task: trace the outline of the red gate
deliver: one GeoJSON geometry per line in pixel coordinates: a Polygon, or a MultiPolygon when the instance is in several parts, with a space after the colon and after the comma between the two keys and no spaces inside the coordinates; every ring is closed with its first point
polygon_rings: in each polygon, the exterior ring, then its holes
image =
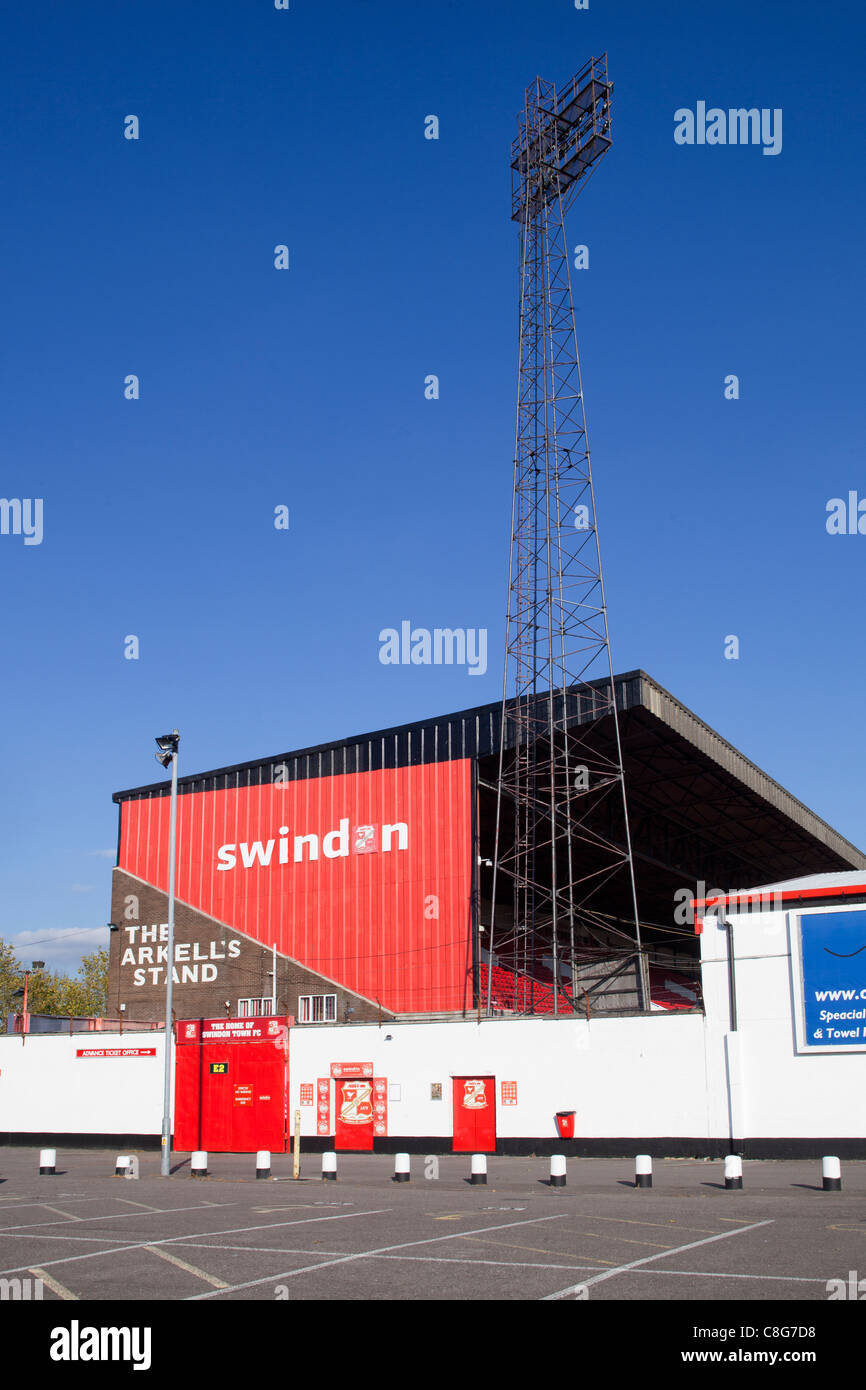
{"type": "Polygon", "coordinates": [[[453,1151],[458,1152],[495,1152],[496,1144],[495,1100],[495,1078],[491,1076],[481,1077],[452,1077],[453,1089],[453,1151]]]}
{"type": "Polygon", "coordinates": [[[288,1076],[288,1022],[286,1018],[186,1020],[178,1023],[175,1072],[174,1147],[182,1153],[199,1149],[209,1152],[255,1152],[261,1149],[277,1152],[285,1152],[288,1076]]]}

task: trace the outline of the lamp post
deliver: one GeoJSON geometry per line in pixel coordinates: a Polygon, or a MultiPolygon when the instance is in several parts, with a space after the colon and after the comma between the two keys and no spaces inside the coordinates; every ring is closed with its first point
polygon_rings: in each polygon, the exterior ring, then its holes
{"type": "Polygon", "coordinates": [[[24,988],[13,992],[12,998],[22,998],[22,1026],[21,1030],[24,1035],[29,1031],[28,1001],[29,981],[31,973],[45,967],[45,961],[32,961],[30,970],[24,970],[24,988]]]}
{"type": "Polygon", "coordinates": [[[165,768],[171,767],[170,831],[169,840],[168,931],[166,973],[164,1097],[163,1108],[161,1152],[161,1176],[170,1177],[171,1131],[171,1054],[174,945],[175,885],[177,778],[177,763],[179,739],[179,733],[176,728],[171,734],[157,737],[156,741],[159,751],[154,755],[165,768]]]}

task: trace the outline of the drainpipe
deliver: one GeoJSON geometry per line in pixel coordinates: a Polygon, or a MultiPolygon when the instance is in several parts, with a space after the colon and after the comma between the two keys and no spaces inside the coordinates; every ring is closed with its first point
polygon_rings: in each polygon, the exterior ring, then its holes
{"type": "Polygon", "coordinates": [[[722,922],[726,932],[727,948],[730,1028],[724,1042],[726,1074],[728,1094],[729,1152],[737,1153],[736,1144],[745,1142],[743,1059],[738,1032],[738,1025],[733,924],[724,918],[722,922]]]}
{"type": "Polygon", "coordinates": [[[725,918],[723,922],[726,931],[729,998],[730,1024],[730,1032],[736,1032],[738,1027],[737,1014],[736,982],[735,967],[735,956],[732,924],[725,918]]]}

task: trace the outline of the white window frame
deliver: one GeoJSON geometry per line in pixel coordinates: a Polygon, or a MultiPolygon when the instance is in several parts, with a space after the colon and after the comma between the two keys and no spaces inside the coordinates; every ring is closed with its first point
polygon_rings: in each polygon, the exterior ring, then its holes
{"type": "Polygon", "coordinates": [[[337,1019],[337,994],[332,994],[299,996],[298,1002],[299,1010],[298,1023],[335,1023],[337,1019]],[[316,1001],[321,1001],[321,1017],[316,1017],[316,1001]],[[332,1001],[329,1015],[329,1001],[332,1001]]]}
{"type": "Polygon", "coordinates": [[[246,998],[238,1000],[237,1009],[237,1018],[261,1017],[268,1016],[274,1013],[274,1001],[272,997],[262,997],[260,998],[246,998]]]}

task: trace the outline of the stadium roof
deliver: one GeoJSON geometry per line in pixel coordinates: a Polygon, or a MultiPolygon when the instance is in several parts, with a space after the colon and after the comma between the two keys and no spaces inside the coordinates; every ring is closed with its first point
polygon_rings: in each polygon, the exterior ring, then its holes
{"type": "MultiPolygon", "coordinates": [[[[866,856],[640,669],[615,676],[632,838],[642,917],[657,921],[670,920],[670,905],[675,888],[705,879],[708,891],[798,877],[810,873],[866,869],[866,856]]],[[[279,778],[292,781],[462,758],[477,760],[480,793],[482,854],[492,850],[488,832],[499,753],[501,707],[500,702],[180,778],[180,794],[260,784],[279,778]]],[[[612,720],[594,713],[591,698],[575,705],[571,724],[600,748],[613,752],[612,720]]],[[[169,783],[162,782],[114,793],[115,802],[168,794],[169,783]]],[[[610,682],[598,681],[591,684],[601,692],[610,682]]]]}

